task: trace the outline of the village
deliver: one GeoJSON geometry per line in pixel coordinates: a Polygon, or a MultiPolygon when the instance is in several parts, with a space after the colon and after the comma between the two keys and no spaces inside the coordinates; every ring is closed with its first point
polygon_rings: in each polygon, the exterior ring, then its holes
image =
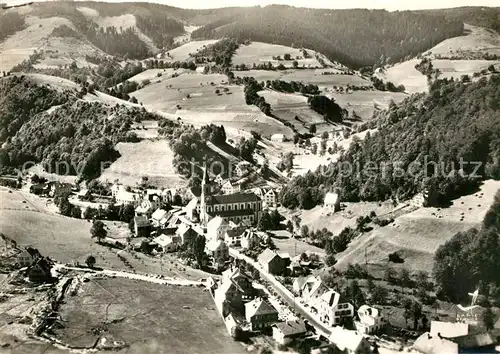
{"type": "MultiPolygon", "coordinates": [[[[191,286],[202,286],[209,292],[230,337],[237,341],[252,344],[263,352],[274,349],[308,353],[390,353],[403,350],[426,354],[437,353],[455,353],[494,348],[497,340],[490,331],[478,329],[477,301],[478,293],[471,294],[472,300],[470,307],[461,307],[461,317],[447,320],[431,319],[417,331],[396,332],[386,316],[384,307],[375,302],[353,303],[327,284],[320,275],[324,265],[324,255],[306,251],[294,255],[277,249],[274,241],[283,236],[292,243],[297,243],[296,230],[277,212],[279,189],[267,186],[245,190],[239,187],[238,181],[248,173],[246,165],[237,166],[231,179],[223,179],[220,175],[210,178],[204,165],[202,169],[201,183],[181,192],[175,189],[156,189],[114,183],[109,187],[111,194],[105,197],[68,183],[49,182],[33,174],[22,179],[25,190],[39,198],[65,199],[92,224],[90,236],[99,244],[122,252],[139,252],[159,260],[163,267],[164,257],[173,255],[190,267],[204,271],[208,276],[196,282],[186,282],[191,286]],[[125,241],[108,237],[105,225],[98,219],[111,205],[127,215],[131,234],[125,241]]],[[[84,264],[58,264],[31,247],[21,248],[14,244],[10,251],[3,255],[13,272],[4,281],[26,277],[27,283],[42,284],[57,284],[60,298],[73,287],[67,284],[61,288],[61,281],[68,282],[67,272],[84,272],[84,278],[89,276],[86,269],[97,271],[98,276],[117,276],[176,285],[179,281],[154,274],[138,275],[135,270],[128,272],[111,272],[96,265],[96,258],[90,253],[84,264]]],[[[341,202],[337,191],[324,196],[324,209],[330,214],[341,210],[341,202]]],[[[45,311],[37,323],[37,333],[48,327],[52,311],[45,311]]],[[[60,211],[65,202],[58,201],[60,211]]]]}

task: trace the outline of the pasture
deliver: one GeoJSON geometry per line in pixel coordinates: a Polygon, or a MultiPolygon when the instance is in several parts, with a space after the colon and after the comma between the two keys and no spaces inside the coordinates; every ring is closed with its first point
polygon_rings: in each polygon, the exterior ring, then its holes
{"type": "Polygon", "coordinates": [[[437,59],[432,61],[435,68],[440,70],[441,72],[440,78],[449,78],[460,79],[462,75],[467,75],[472,77],[474,73],[479,72],[483,70],[488,70],[489,65],[494,65],[499,66],[500,62],[499,60],[494,61],[490,60],[455,60],[437,59]]]}
{"type": "Polygon", "coordinates": [[[258,81],[277,80],[277,79],[288,82],[293,81],[297,81],[306,84],[313,84],[317,85],[321,88],[327,87],[352,85],[363,86],[371,86],[371,82],[357,75],[344,75],[341,71],[333,69],[289,69],[280,71],[258,70],[234,71],[235,77],[253,77],[258,81]],[[335,72],[336,74],[325,75],[326,72],[335,72]]]}
{"type": "Polygon", "coordinates": [[[353,91],[352,93],[346,94],[334,93],[326,95],[331,98],[332,98],[343,108],[348,110],[350,115],[354,112],[363,121],[372,119],[374,112],[378,110],[382,110],[388,108],[390,102],[392,99],[395,103],[399,103],[409,96],[403,93],[384,91],[353,91]]]}
{"type": "Polygon", "coordinates": [[[176,172],[172,164],[174,156],[166,140],[158,140],[154,141],[144,140],[137,143],[118,143],[116,147],[121,156],[106,169],[100,176],[100,180],[111,182],[118,180],[122,183],[133,186],[140,182],[143,177],[148,177],[148,183],[161,187],[171,187],[184,184],[183,180],[176,172]]]}
{"type": "Polygon", "coordinates": [[[307,50],[309,54],[310,58],[305,58],[300,48],[293,48],[285,46],[258,42],[253,42],[248,45],[240,45],[232,59],[232,65],[239,65],[244,64],[251,67],[254,63],[256,65],[270,62],[275,66],[282,64],[286,67],[292,67],[293,60],[296,60],[301,68],[302,66],[307,67],[318,68],[323,67],[315,57],[316,52],[311,50],[307,50]],[[283,60],[285,54],[290,54],[292,60],[283,60]],[[273,59],[273,55],[275,57],[280,56],[282,60],[278,61],[273,59]]]}
{"type": "Polygon", "coordinates": [[[219,40],[202,40],[198,41],[194,41],[188,42],[168,51],[168,55],[163,56],[162,60],[167,61],[175,62],[176,61],[187,61],[192,58],[192,54],[196,53],[200,50],[209,45],[216,43],[219,40]]]}
{"type": "Polygon", "coordinates": [[[447,39],[441,42],[424,54],[427,55],[434,55],[449,56],[462,55],[465,57],[471,52],[487,53],[500,55],[500,35],[491,30],[481,27],[465,24],[465,31],[464,35],[447,39]]]}
{"type": "Polygon", "coordinates": [[[63,326],[55,330],[56,337],[73,346],[92,348],[96,342],[105,338],[107,342],[123,341],[128,347],[115,352],[120,353],[139,353],[143,354],[163,352],[192,354],[193,353],[245,353],[246,351],[242,344],[234,341],[228,334],[222,319],[216,309],[210,294],[203,289],[194,287],[161,285],[120,278],[106,278],[102,279],[94,279],[82,285],[78,295],[72,297],[68,297],[60,309],[61,316],[65,319],[63,326]]]}
{"type": "MultiPolygon", "coordinates": [[[[206,276],[205,272],[187,267],[179,262],[174,255],[170,254],[161,259],[134,252],[119,251],[121,256],[126,258],[131,267],[126,266],[117,254],[118,250],[97,244],[91,237],[90,232],[91,223],[89,221],[65,217],[52,212],[47,198],[40,198],[22,191],[14,190],[10,194],[8,189],[0,187],[0,232],[17,242],[20,247],[31,246],[39,249],[42,254],[62,263],[69,263],[78,262],[83,265],[88,255],[94,255],[97,261],[97,265],[108,269],[134,271],[138,272],[162,274],[166,276],[196,280],[206,276]]],[[[105,221],[109,237],[122,239],[130,235],[127,224],[120,222],[105,221]]]]}
{"type": "Polygon", "coordinates": [[[366,252],[367,260],[370,265],[386,265],[388,254],[396,251],[406,260],[402,265],[412,270],[423,270],[431,272],[433,264],[433,257],[439,246],[443,244],[455,234],[462,231],[479,226],[492,203],[494,195],[500,187],[500,181],[487,180],[481,187],[479,192],[454,200],[451,206],[447,208],[421,208],[396,218],[392,224],[382,228],[377,228],[370,232],[362,235],[351,243],[347,250],[337,255],[338,262],[337,267],[342,268],[346,267],[348,263],[365,263],[365,250],[366,252]]]}
{"type": "Polygon", "coordinates": [[[415,65],[421,61],[417,59],[411,59],[402,63],[398,63],[390,67],[385,68],[383,72],[377,75],[380,78],[384,81],[389,81],[395,84],[396,86],[401,85],[405,85],[405,91],[409,93],[427,92],[428,90],[427,77],[416,69],[415,70],[415,65]]]}

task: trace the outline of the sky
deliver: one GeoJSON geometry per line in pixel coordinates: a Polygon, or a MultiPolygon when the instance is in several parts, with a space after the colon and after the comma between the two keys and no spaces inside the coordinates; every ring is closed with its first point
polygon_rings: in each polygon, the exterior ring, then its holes
{"type": "MultiPolygon", "coordinates": [[[[402,0],[323,0],[223,0],[144,0],[146,2],[154,2],[182,8],[214,8],[238,6],[265,6],[271,4],[284,4],[299,7],[324,8],[338,9],[355,8],[384,9],[391,11],[400,10],[430,9],[469,6],[485,6],[496,7],[500,6],[500,0],[402,0]]],[[[143,0],[103,0],[109,2],[136,1],[143,1],[143,0]]],[[[1,0],[0,2],[8,2],[1,0]]]]}

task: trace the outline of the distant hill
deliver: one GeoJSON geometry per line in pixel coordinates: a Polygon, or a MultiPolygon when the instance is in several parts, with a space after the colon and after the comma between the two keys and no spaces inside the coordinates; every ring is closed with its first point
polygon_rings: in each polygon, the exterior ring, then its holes
{"type": "Polygon", "coordinates": [[[0,51],[5,51],[1,43],[17,32],[32,26],[31,32],[24,34],[23,38],[37,35],[33,30],[38,26],[53,26],[53,33],[36,41],[41,43],[54,37],[76,38],[110,55],[131,59],[144,59],[163,50],[173,49],[175,39],[187,33],[187,26],[200,26],[190,34],[192,39],[215,39],[227,36],[236,37],[241,41],[248,40],[311,49],[326,55],[329,60],[340,62],[354,68],[392,63],[414,56],[431,48],[443,40],[463,34],[463,22],[487,27],[498,31],[498,8],[484,10],[475,7],[443,10],[389,12],[382,10],[331,10],[298,8],[274,5],[265,7],[229,8],[202,10],[191,10],[156,4],[142,3],[42,2],[18,9],[5,10],[0,16],[0,51]]]}

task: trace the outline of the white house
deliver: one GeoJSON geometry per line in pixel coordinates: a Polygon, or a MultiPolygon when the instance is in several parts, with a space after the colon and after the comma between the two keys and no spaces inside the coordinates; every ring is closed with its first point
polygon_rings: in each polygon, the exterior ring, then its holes
{"type": "Polygon", "coordinates": [[[337,212],[335,211],[340,211],[340,198],[338,193],[334,192],[330,192],[325,195],[324,200],[324,207],[332,211],[337,212]]]}
{"type": "Polygon", "coordinates": [[[207,243],[205,247],[205,251],[209,256],[213,257],[214,261],[218,259],[227,259],[229,256],[229,249],[225,242],[221,240],[212,240],[207,243]]]}
{"type": "Polygon", "coordinates": [[[385,326],[386,322],[379,309],[371,307],[367,305],[362,305],[358,310],[359,321],[355,321],[355,325],[358,332],[362,334],[371,334],[379,331],[385,326]]]}
{"type": "Polygon", "coordinates": [[[301,292],[302,298],[309,304],[312,311],[317,313],[322,321],[330,326],[332,326],[340,324],[343,318],[348,317],[352,318],[354,315],[354,308],[352,304],[343,300],[338,292],[328,288],[317,276],[311,281],[306,282],[301,292]]]}
{"type": "Polygon", "coordinates": [[[216,216],[207,223],[207,231],[206,235],[207,241],[216,240],[223,240],[226,230],[228,230],[230,226],[229,225],[228,221],[219,216],[216,216]]]}
{"type": "Polygon", "coordinates": [[[275,308],[266,301],[260,298],[257,298],[252,301],[245,304],[245,317],[247,321],[251,324],[251,331],[262,330],[271,327],[274,323],[278,321],[278,313],[275,308]]]}
{"type": "Polygon", "coordinates": [[[153,226],[156,227],[162,227],[166,224],[168,220],[167,217],[168,213],[166,210],[162,209],[158,209],[153,212],[153,213],[151,217],[151,221],[153,226]]]}
{"type": "Polygon", "coordinates": [[[235,246],[239,246],[241,245],[241,241],[243,237],[244,231],[245,233],[245,228],[241,227],[237,227],[235,228],[227,229],[224,235],[224,240],[227,245],[232,247],[235,246]]]}
{"type": "Polygon", "coordinates": [[[242,177],[249,173],[251,170],[251,166],[252,166],[249,162],[245,161],[241,161],[236,165],[234,169],[233,174],[234,175],[241,178],[242,177]]]}
{"type": "Polygon", "coordinates": [[[132,204],[135,206],[139,205],[140,199],[140,194],[135,192],[127,191],[126,187],[124,185],[115,183],[111,188],[112,195],[115,199],[118,205],[122,204],[132,204]]]}
{"type": "Polygon", "coordinates": [[[181,239],[179,236],[171,235],[160,235],[153,240],[153,242],[160,246],[163,252],[174,252],[180,247],[181,243],[181,239]]]}
{"type": "Polygon", "coordinates": [[[225,194],[233,194],[241,191],[241,185],[233,183],[229,180],[226,181],[226,182],[222,184],[221,191],[225,194]]]}
{"type": "Polygon", "coordinates": [[[286,140],[286,138],[284,134],[273,134],[271,137],[271,141],[276,142],[285,142],[286,140]]]}
{"type": "Polygon", "coordinates": [[[356,331],[349,330],[342,328],[344,327],[336,326],[331,329],[331,335],[329,339],[342,353],[349,354],[364,354],[371,353],[370,344],[361,334],[356,331]]]}
{"type": "Polygon", "coordinates": [[[420,353],[427,354],[439,354],[443,353],[450,354],[458,354],[459,352],[458,344],[455,343],[447,339],[437,336],[433,336],[428,332],[427,332],[418,337],[413,346],[414,350],[420,353]]]}
{"type": "Polygon", "coordinates": [[[266,207],[277,207],[277,193],[272,189],[270,189],[263,195],[262,200],[263,198],[263,205],[266,207]]]}

